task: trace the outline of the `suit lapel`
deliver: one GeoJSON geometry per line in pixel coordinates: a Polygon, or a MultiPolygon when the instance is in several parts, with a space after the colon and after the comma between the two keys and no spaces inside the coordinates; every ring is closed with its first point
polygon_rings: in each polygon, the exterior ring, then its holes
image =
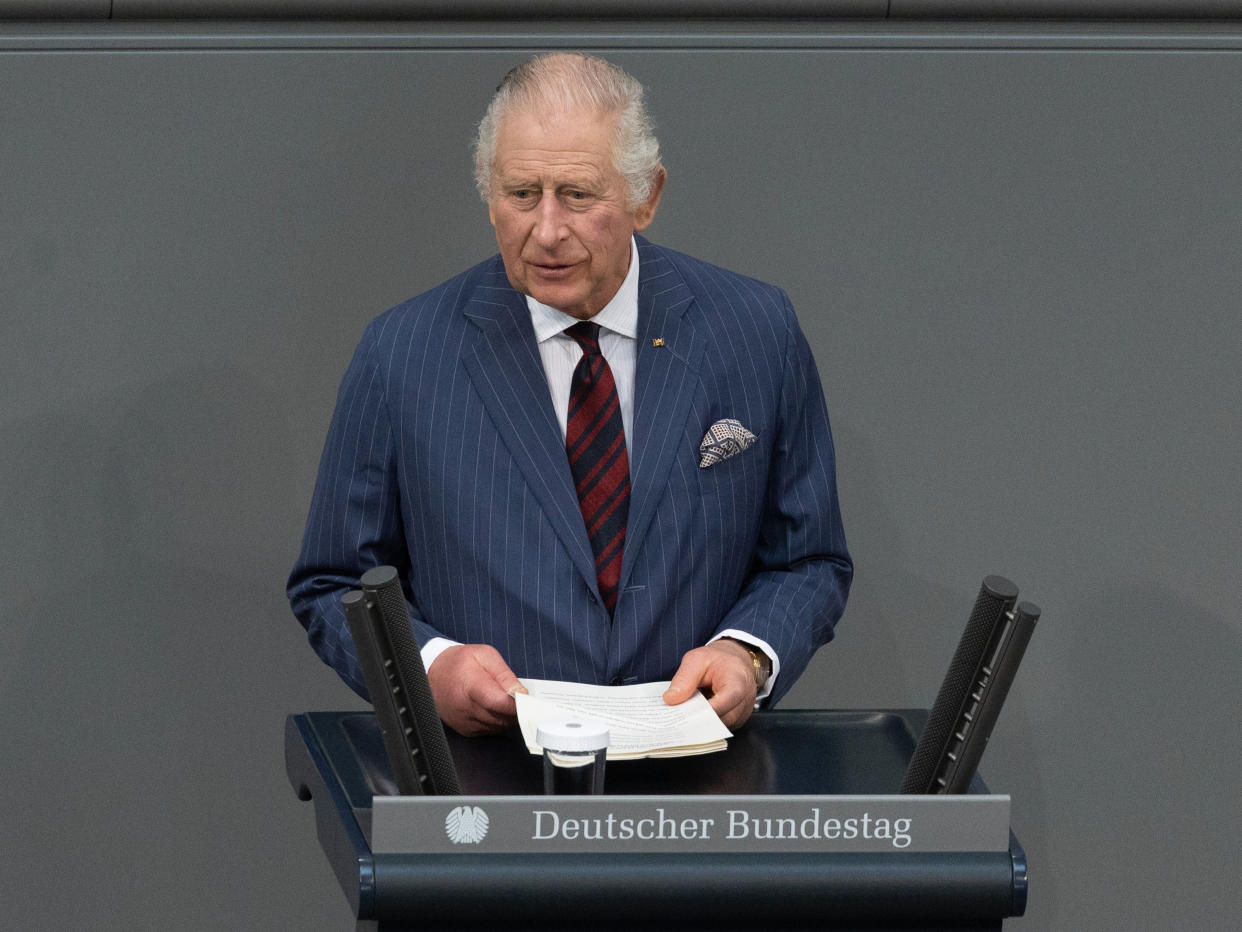
{"type": "Polygon", "coordinates": [[[491,419],[576,566],[593,589],[598,589],[593,559],[576,496],[560,429],[552,405],[525,298],[509,285],[498,257],[463,307],[463,312],[476,326],[476,338],[463,354],[465,367],[491,419]]]}
{"type": "Polygon", "coordinates": [[[634,452],[631,468],[631,502],[620,584],[625,589],[635,558],[648,530],[677,453],[683,443],[684,429],[698,383],[698,374],[706,338],[683,315],[696,296],[662,250],[639,238],[640,269],[634,439],[630,446],[634,452]]]}

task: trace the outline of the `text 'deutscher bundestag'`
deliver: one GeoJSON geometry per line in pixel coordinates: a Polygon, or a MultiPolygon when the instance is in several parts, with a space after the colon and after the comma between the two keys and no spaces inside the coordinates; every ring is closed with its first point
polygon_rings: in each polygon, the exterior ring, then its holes
{"type": "Polygon", "coordinates": [[[1009,845],[1010,798],[1002,795],[908,796],[792,796],[640,797],[636,796],[382,797],[374,798],[371,841],[374,854],[409,853],[737,852],[890,852],[1005,851],[1009,845]]]}

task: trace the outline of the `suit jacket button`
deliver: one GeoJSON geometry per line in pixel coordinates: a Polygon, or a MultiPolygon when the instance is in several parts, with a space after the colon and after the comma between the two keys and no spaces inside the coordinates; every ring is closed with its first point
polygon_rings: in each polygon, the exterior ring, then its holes
{"type": "Polygon", "coordinates": [[[612,686],[620,686],[624,684],[624,678],[619,675],[613,677],[609,684],[612,686]]]}
{"type": "Polygon", "coordinates": [[[599,601],[598,598],[593,590],[588,590],[588,597],[589,601],[593,604],[598,604],[599,601]]]}

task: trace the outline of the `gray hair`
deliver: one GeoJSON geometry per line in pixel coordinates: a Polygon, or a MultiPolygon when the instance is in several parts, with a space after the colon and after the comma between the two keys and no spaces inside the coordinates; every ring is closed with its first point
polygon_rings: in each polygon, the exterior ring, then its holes
{"type": "Polygon", "coordinates": [[[627,209],[634,210],[647,199],[662,169],[658,141],[644,103],[644,89],[640,83],[617,65],[599,58],[577,53],[547,53],[535,57],[517,66],[505,75],[478,127],[474,145],[475,181],[481,197],[489,202],[492,192],[497,130],[503,118],[516,111],[537,112],[543,108],[586,106],[617,117],[612,153],[614,167],[627,182],[627,209]]]}

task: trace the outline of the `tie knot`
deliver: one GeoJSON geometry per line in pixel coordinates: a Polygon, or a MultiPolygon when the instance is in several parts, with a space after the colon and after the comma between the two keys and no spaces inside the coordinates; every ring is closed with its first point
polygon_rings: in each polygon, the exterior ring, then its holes
{"type": "Polygon", "coordinates": [[[600,329],[599,325],[586,321],[581,321],[563,331],[575,340],[586,354],[599,354],[599,333],[600,329]]]}

